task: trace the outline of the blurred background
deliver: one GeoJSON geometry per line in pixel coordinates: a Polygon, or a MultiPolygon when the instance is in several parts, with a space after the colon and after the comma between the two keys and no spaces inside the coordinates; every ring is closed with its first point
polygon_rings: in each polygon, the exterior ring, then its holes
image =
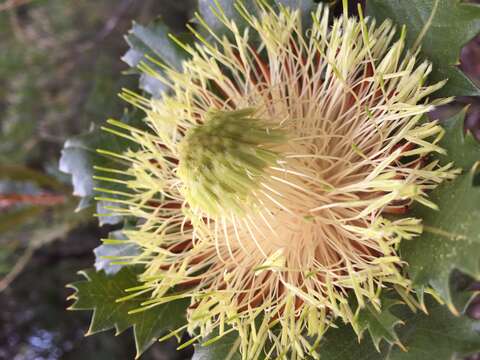
{"type": "MultiPolygon", "coordinates": [[[[99,228],[89,208],[77,213],[78,198],[72,197],[69,176],[59,171],[58,166],[61,150],[66,139],[83,133],[94,124],[101,124],[107,117],[121,117],[124,105],[116,95],[122,87],[137,88],[138,76],[122,75],[129,67],[120,59],[128,49],[124,37],[134,21],[145,24],[160,16],[174,31],[181,32],[190,15],[195,0],[8,0],[0,3],[0,360],[113,359],[133,359],[135,348],[130,330],[115,338],[112,331],[85,338],[90,316],[88,312],[66,312],[68,291],[64,285],[79,279],[75,272],[92,266],[94,259],[92,251],[113,228],[111,224],[99,228]]],[[[475,39],[462,52],[461,66],[475,81],[480,82],[480,39],[475,39]]],[[[173,353],[174,344],[156,344],[144,355],[143,359],[177,360],[190,358],[189,352],[173,353]]],[[[472,102],[467,123],[479,138],[480,105],[474,98],[460,98],[455,108],[472,102]]],[[[448,113],[452,106],[438,113],[448,113]]],[[[480,317],[479,310],[471,315],[480,317]]]]}
{"type": "MultiPolygon", "coordinates": [[[[108,332],[85,338],[90,316],[88,312],[66,312],[68,303],[65,299],[72,292],[64,286],[80,279],[75,272],[92,266],[95,258],[92,251],[113,227],[105,226],[100,229],[90,209],[74,213],[80,199],[71,196],[70,176],[59,171],[58,167],[61,150],[66,139],[85,132],[94,124],[101,124],[109,117],[121,117],[125,105],[116,95],[122,87],[137,88],[138,76],[121,74],[129,68],[121,59],[128,49],[124,36],[132,26],[132,20],[145,25],[159,16],[175,31],[182,31],[194,1],[146,0],[18,0],[0,2],[0,359],[16,360],[93,359],[134,359],[135,345],[130,331],[117,338],[108,332]]],[[[170,344],[157,344],[145,355],[145,359],[183,359],[185,354],[173,354],[170,344]]]]}

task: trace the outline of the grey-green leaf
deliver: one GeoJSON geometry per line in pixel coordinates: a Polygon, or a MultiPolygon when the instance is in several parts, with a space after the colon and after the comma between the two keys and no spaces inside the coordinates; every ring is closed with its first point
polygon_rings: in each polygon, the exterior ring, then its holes
{"type": "MultiPolygon", "coordinates": [[[[129,148],[134,148],[138,145],[114,135],[108,133],[98,128],[92,127],[88,132],[71,138],[66,141],[60,157],[59,166],[60,171],[70,174],[73,187],[73,194],[82,198],[81,199],[76,211],[91,206],[94,195],[99,193],[94,191],[94,187],[108,187],[117,190],[125,190],[123,186],[119,184],[111,184],[104,181],[94,180],[94,166],[118,169],[125,165],[110,157],[98,153],[97,149],[107,150],[114,153],[120,154],[129,148]]],[[[97,214],[100,214],[99,219],[100,225],[109,224],[117,224],[122,218],[112,213],[110,206],[115,205],[111,202],[103,200],[97,202],[97,214]]],[[[130,113],[126,112],[122,119],[123,122],[137,126],[141,126],[137,113],[130,113]]],[[[108,195],[113,198],[116,195],[108,195]]]]}
{"type": "MultiPolygon", "coordinates": [[[[237,10],[236,7],[236,0],[199,0],[198,3],[199,14],[212,30],[218,35],[224,35],[228,33],[225,25],[220,19],[218,15],[223,13],[230,20],[234,20],[237,25],[240,29],[244,28],[247,24],[245,20],[237,10]]],[[[311,20],[310,12],[317,6],[313,0],[267,0],[271,5],[276,6],[282,5],[283,6],[294,10],[299,9],[305,24],[311,20]]],[[[258,5],[256,4],[256,0],[245,0],[240,3],[247,9],[248,13],[254,15],[258,14],[258,5]]]]}
{"type": "Polygon", "coordinates": [[[127,239],[121,230],[110,232],[109,239],[118,240],[124,240],[124,243],[106,244],[101,245],[94,249],[95,259],[95,267],[97,271],[104,270],[107,275],[115,275],[123,266],[115,263],[116,262],[122,262],[128,260],[128,258],[141,254],[140,248],[137,244],[127,241],[127,239]]]}
{"type": "MultiPolygon", "coordinates": [[[[186,59],[187,55],[169,36],[170,30],[160,19],[146,26],[134,23],[131,30],[125,38],[130,47],[126,54],[121,59],[131,67],[136,68],[141,64],[146,65],[156,72],[163,74],[163,69],[151,59],[159,61],[175,69],[182,70],[182,62],[186,59]]],[[[141,73],[139,87],[149,93],[154,97],[158,97],[166,90],[166,86],[160,80],[153,76],[145,73],[141,73]]]]}

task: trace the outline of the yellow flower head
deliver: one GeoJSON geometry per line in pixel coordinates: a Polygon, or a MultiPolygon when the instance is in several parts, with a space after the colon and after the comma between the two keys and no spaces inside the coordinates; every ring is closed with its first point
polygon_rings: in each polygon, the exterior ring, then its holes
{"type": "Polygon", "coordinates": [[[357,308],[348,301],[353,297],[360,308],[368,302],[380,309],[380,289],[392,285],[405,297],[412,290],[397,251],[400,242],[414,238],[422,232],[421,220],[408,216],[408,208],[414,201],[435,209],[427,193],[444,180],[455,176],[451,164],[444,166],[429,159],[429,153],[445,153],[437,144],[444,132],[436,122],[422,122],[423,115],[449,99],[430,102],[426,98],[444,84],[424,85],[432,66],[405,49],[405,32],[398,32],[389,20],[378,25],[373,21],[344,16],[331,21],[327,7],[321,6],[312,14],[312,26],[304,32],[300,12],[283,7],[273,9],[263,1],[256,0],[257,14],[252,16],[239,2],[237,7],[248,25],[243,31],[218,8],[217,15],[229,31],[220,37],[200,19],[211,40],[207,41],[199,33],[197,45],[182,45],[192,58],[184,62],[182,72],[166,66],[162,75],[143,65],[143,70],[161,80],[169,89],[162,98],[148,100],[128,91],[122,96],[145,111],[149,131],[142,131],[114,121],[109,122],[128,131],[124,135],[140,145],[140,150],[116,155],[129,162],[127,187],[132,191],[116,202],[128,205],[117,212],[142,219],[135,230],[125,231],[130,242],[140,245],[144,252],[131,261],[145,266],[140,293],[152,295],[145,308],[180,298],[191,298],[187,329],[201,338],[223,335],[234,330],[240,332],[239,346],[244,359],[255,360],[264,350],[273,358],[303,359],[307,354],[316,357],[315,343],[334,320],[340,318],[354,326],[357,308]]]}

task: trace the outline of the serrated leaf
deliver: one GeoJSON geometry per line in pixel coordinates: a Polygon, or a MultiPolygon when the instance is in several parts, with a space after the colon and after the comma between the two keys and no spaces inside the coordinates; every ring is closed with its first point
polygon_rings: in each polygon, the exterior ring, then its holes
{"type": "Polygon", "coordinates": [[[93,334],[114,328],[118,334],[133,326],[138,357],[160,337],[166,332],[179,328],[186,322],[185,313],[189,302],[185,300],[179,300],[157,306],[145,311],[129,315],[128,312],[139,308],[142,301],[147,300],[141,296],[127,301],[116,302],[117,300],[129,294],[125,290],[139,285],[137,279],[137,272],[131,268],[123,268],[113,276],[107,276],[104,271],[98,272],[92,269],[80,272],[87,280],[67,285],[76,292],[68,298],[76,300],[69,310],[93,310],[92,320],[87,335],[93,334]]]}
{"type": "Polygon", "coordinates": [[[442,142],[442,146],[447,152],[449,160],[454,161],[456,167],[460,167],[467,171],[471,169],[475,162],[480,161],[480,144],[474,137],[471,132],[465,133],[464,128],[465,118],[467,109],[463,110],[442,124],[446,132],[442,142]]]}
{"type": "MultiPolygon", "coordinates": [[[[104,270],[107,275],[115,275],[123,266],[115,263],[115,262],[124,261],[129,257],[133,257],[141,253],[140,248],[137,244],[126,241],[124,243],[106,244],[101,245],[94,249],[93,251],[95,255],[95,269],[98,271],[104,270]]],[[[120,240],[125,240],[127,239],[121,230],[120,230],[109,233],[109,239],[120,240]]]]}
{"type": "Polygon", "coordinates": [[[434,82],[448,79],[447,84],[439,91],[434,96],[445,96],[480,95],[480,91],[473,83],[457,66],[459,62],[460,49],[480,32],[480,6],[458,0],[367,0],[367,14],[374,16],[379,22],[390,17],[398,26],[407,25],[407,45],[412,48],[420,35],[425,33],[420,43],[421,47],[421,56],[433,62],[433,70],[429,79],[434,82]]]}
{"type": "Polygon", "coordinates": [[[424,229],[422,236],[415,240],[402,242],[400,249],[402,258],[409,264],[409,271],[410,277],[416,286],[423,286],[430,285],[437,290],[445,301],[452,304],[449,282],[451,271],[457,269],[477,279],[480,279],[480,261],[479,257],[480,251],[480,188],[473,187],[474,173],[470,172],[459,176],[456,180],[441,185],[430,194],[430,198],[439,206],[440,210],[436,211],[426,208],[415,207],[412,215],[423,219],[424,229]]]}
{"type": "MultiPolygon", "coordinates": [[[[454,316],[446,307],[434,302],[430,296],[426,301],[426,306],[429,311],[428,315],[422,312],[412,312],[406,305],[391,307],[397,303],[392,298],[390,303],[384,305],[388,313],[379,316],[383,319],[392,319],[378,321],[380,327],[390,329],[392,324],[401,321],[403,325],[395,328],[397,335],[393,335],[404,347],[403,349],[396,344],[380,343],[378,350],[370,336],[364,336],[360,340],[350,324],[340,324],[335,328],[330,328],[323,337],[317,349],[321,360],[452,360],[457,355],[467,355],[480,350],[480,322],[472,320],[465,316],[454,316]]],[[[236,360],[241,358],[239,352],[229,353],[234,348],[239,336],[235,333],[226,336],[224,341],[220,340],[206,347],[196,346],[193,360],[209,360],[226,359],[229,354],[236,360]]]]}
{"type": "Polygon", "coordinates": [[[464,137],[463,126],[465,111],[447,121],[446,126],[447,132],[442,141],[441,145],[448,150],[448,160],[460,165],[465,171],[453,181],[445,182],[429,194],[430,199],[439,206],[439,212],[419,205],[412,208],[412,215],[422,219],[424,230],[420,237],[411,241],[403,241],[400,247],[401,256],[409,265],[408,271],[414,285],[420,288],[431,285],[454,310],[449,281],[452,271],[457,269],[476,279],[480,279],[480,187],[473,186],[476,169],[470,168],[476,160],[480,160],[478,145],[470,135],[464,137]]]}
{"type": "Polygon", "coordinates": [[[405,351],[396,345],[388,346],[383,342],[380,347],[380,352],[377,352],[374,345],[369,337],[364,338],[358,344],[358,338],[349,325],[342,325],[337,329],[329,329],[319,347],[322,360],[417,360],[448,360],[457,359],[458,354],[464,356],[480,350],[479,322],[469,319],[466,315],[454,316],[448,309],[429,298],[426,303],[429,314],[418,312],[414,313],[407,306],[397,307],[392,312],[405,323],[397,329],[399,339],[405,347],[405,351]]]}
{"type": "MultiPolygon", "coordinates": [[[[121,153],[126,146],[122,144],[120,140],[113,136],[107,134],[99,129],[93,128],[87,133],[71,138],[66,141],[62,150],[59,162],[59,170],[65,173],[70,174],[73,188],[73,195],[82,198],[76,210],[79,211],[87,207],[91,206],[94,195],[94,188],[99,184],[94,179],[94,165],[101,165],[106,166],[111,165],[109,159],[96,153],[97,148],[105,146],[110,150],[121,153]]],[[[115,224],[121,221],[121,217],[108,215],[111,211],[106,208],[109,204],[103,200],[96,203],[97,214],[107,214],[99,217],[99,222],[101,226],[108,224],[115,224]]]]}
{"type": "Polygon", "coordinates": [[[445,360],[458,359],[476,352],[480,350],[480,345],[479,322],[469,319],[466,315],[458,316],[453,315],[446,307],[434,302],[431,300],[427,302],[428,315],[422,312],[413,313],[406,308],[401,310],[399,316],[405,321],[405,325],[399,329],[399,335],[402,342],[406,348],[406,352],[398,347],[393,347],[387,360],[445,360]]]}
{"type": "Polygon", "coordinates": [[[390,344],[400,344],[396,330],[397,325],[401,324],[403,321],[393,314],[389,309],[396,304],[393,300],[387,299],[383,299],[381,309],[379,312],[373,305],[368,304],[359,312],[358,319],[358,325],[361,333],[367,329],[377,350],[380,351],[380,343],[383,339],[390,344]]]}

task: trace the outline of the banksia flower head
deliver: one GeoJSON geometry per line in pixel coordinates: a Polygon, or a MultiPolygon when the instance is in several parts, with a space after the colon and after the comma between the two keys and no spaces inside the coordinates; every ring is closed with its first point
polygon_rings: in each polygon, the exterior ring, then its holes
{"type": "Polygon", "coordinates": [[[416,52],[405,50],[405,29],[398,32],[388,20],[379,25],[372,20],[343,17],[330,21],[328,7],[320,6],[312,15],[311,26],[305,32],[300,12],[284,7],[272,8],[265,2],[257,0],[254,16],[239,2],[236,7],[248,25],[243,31],[217,7],[216,15],[229,31],[219,36],[200,18],[210,40],[197,33],[199,41],[196,45],[182,45],[192,58],[184,62],[182,72],[165,65],[161,74],[144,65],[142,69],[163,82],[170,89],[159,99],[147,99],[128,91],[122,96],[146,112],[147,132],[110,120],[110,124],[124,129],[123,135],[141,146],[139,150],[116,155],[130,164],[122,181],[132,191],[124,194],[117,212],[142,219],[135,230],[125,231],[128,241],[139,245],[144,251],[130,261],[145,266],[138,292],[152,297],[143,304],[145,309],[180,298],[192,299],[187,315],[189,332],[199,339],[214,341],[234,330],[240,334],[239,347],[244,359],[257,359],[264,351],[272,358],[304,359],[307,355],[315,356],[319,339],[333,321],[339,318],[357,328],[357,313],[367,302],[380,309],[380,292],[387,286],[395,288],[406,301],[415,303],[409,279],[405,275],[405,265],[397,252],[400,241],[413,241],[422,231],[421,219],[410,217],[407,210],[413,202],[436,209],[428,197],[429,191],[456,174],[451,164],[443,165],[428,158],[431,153],[445,153],[438,143],[444,132],[438,123],[421,121],[426,113],[449,99],[430,101],[426,98],[444,84],[425,85],[432,65],[418,60],[416,52]]]}

